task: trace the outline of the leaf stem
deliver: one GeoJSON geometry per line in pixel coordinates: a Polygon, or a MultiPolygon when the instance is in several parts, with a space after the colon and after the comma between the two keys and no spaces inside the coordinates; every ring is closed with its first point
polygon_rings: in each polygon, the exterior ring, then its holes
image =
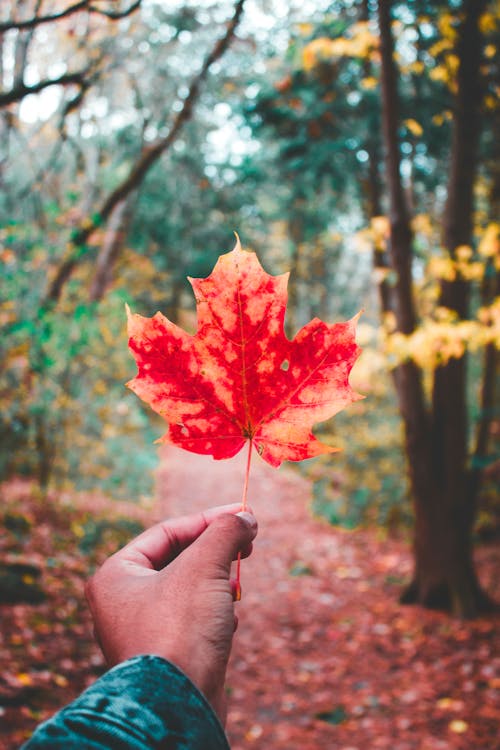
{"type": "MultiPolygon", "coordinates": [[[[241,505],[241,511],[244,512],[247,510],[247,497],[252,451],[253,444],[251,438],[248,439],[248,450],[246,467],[243,491],[241,505]]],[[[235,593],[235,601],[241,601],[241,585],[240,581],[241,559],[241,553],[238,553],[236,568],[235,593]]]]}
{"type": "Polygon", "coordinates": [[[247,511],[247,495],[248,489],[250,468],[252,455],[252,451],[253,443],[251,438],[249,438],[248,443],[248,450],[246,468],[244,484],[242,498],[241,506],[241,511],[247,511]]]}

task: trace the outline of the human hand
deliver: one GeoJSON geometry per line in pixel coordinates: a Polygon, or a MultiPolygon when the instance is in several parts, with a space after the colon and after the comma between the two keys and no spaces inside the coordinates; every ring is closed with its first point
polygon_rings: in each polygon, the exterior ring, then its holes
{"type": "Polygon", "coordinates": [[[224,723],[225,717],[224,681],[234,632],[237,623],[234,613],[234,583],[230,579],[230,568],[239,551],[243,557],[250,555],[252,541],[258,531],[255,517],[249,513],[238,513],[241,506],[235,504],[213,508],[202,513],[162,522],[150,528],[108,559],[86,585],[86,593],[94,622],[95,634],[110,667],[135,655],[150,654],[161,656],[178,666],[205,695],[224,723]]]}

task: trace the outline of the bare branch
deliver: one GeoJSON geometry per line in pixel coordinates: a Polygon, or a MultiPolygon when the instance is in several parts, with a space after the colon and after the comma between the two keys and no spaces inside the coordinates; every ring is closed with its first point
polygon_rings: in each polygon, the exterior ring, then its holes
{"type": "Polygon", "coordinates": [[[9,91],[4,92],[0,92],[0,108],[22,100],[26,95],[38,93],[44,89],[54,85],[67,85],[76,84],[85,87],[86,83],[86,76],[90,70],[85,69],[62,75],[56,78],[42,80],[35,84],[29,85],[20,83],[9,91]]]}
{"type": "Polygon", "coordinates": [[[238,0],[235,6],[233,15],[228,23],[225,35],[219,39],[205,59],[199,72],[192,81],[187,95],[167,135],[144,149],[128,175],[106,198],[97,212],[83,221],[72,237],[68,256],[61,263],[49,287],[44,304],[48,306],[57,302],[65,285],[78,263],[88,250],[86,243],[91,234],[108,219],[116,205],[121,202],[135,189],[139,187],[148,171],[163,153],[167,151],[176,139],[185,122],[191,118],[194,104],[199,94],[200,87],[213,63],[221,57],[229,47],[242,14],[245,0],[238,0]]]}
{"type": "Polygon", "coordinates": [[[41,16],[36,15],[29,19],[18,21],[11,20],[0,22],[0,33],[4,33],[11,30],[25,30],[34,28],[45,23],[55,22],[81,11],[85,11],[106,17],[111,20],[117,20],[129,16],[139,8],[142,0],[135,0],[128,8],[123,11],[107,11],[91,4],[89,0],[79,0],[79,1],[60,12],[41,16]]]}
{"type": "Polygon", "coordinates": [[[117,20],[121,19],[130,15],[134,12],[139,8],[141,4],[141,0],[136,0],[129,8],[124,11],[106,11],[94,6],[90,5],[88,9],[91,13],[102,15],[112,20],[117,20]]]}

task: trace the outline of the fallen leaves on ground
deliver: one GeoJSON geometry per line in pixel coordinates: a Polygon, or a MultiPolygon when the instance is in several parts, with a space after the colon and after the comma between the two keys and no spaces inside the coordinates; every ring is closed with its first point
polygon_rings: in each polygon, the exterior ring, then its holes
{"type": "MultiPolygon", "coordinates": [[[[228,677],[229,706],[228,732],[233,750],[264,748],[271,750],[362,750],[367,747],[393,750],[498,750],[500,667],[498,652],[498,618],[482,618],[472,622],[455,621],[443,614],[397,604],[398,592],[411,573],[411,558],[407,541],[387,538],[377,530],[340,531],[311,518],[308,512],[309,484],[291,469],[273,470],[258,459],[250,483],[249,500],[261,524],[253,555],[242,564],[243,599],[238,605],[239,622],[228,677]]],[[[22,561],[41,569],[40,583],[48,597],[43,603],[0,605],[0,749],[16,750],[33,728],[96,679],[104,668],[83,598],[83,582],[92,568],[137,528],[167,515],[176,515],[239,497],[244,469],[244,456],[221,462],[167,447],[158,477],[159,497],[151,508],[110,501],[96,495],[53,496],[50,505],[38,499],[29,483],[18,481],[4,485],[2,513],[25,518],[27,523],[10,523],[0,538],[1,559],[22,561]],[[199,498],[200,476],[204,475],[203,495],[199,498]]],[[[485,587],[499,599],[498,567],[500,552],[496,546],[485,546],[477,550],[478,568],[485,587]]]]}

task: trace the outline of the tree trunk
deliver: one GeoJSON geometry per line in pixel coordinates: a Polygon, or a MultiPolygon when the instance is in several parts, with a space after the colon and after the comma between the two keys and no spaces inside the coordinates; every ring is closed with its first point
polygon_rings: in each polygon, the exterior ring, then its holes
{"type": "MultiPolygon", "coordinates": [[[[405,425],[406,447],[415,516],[414,556],[415,566],[413,581],[402,597],[403,602],[448,609],[458,616],[470,617],[490,605],[480,588],[475,574],[472,553],[472,528],[474,513],[467,496],[466,453],[467,430],[466,411],[465,365],[463,360],[453,360],[436,372],[431,417],[426,410],[419,369],[411,361],[396,368],[395,380],[401,414],[405,425]]],[[[460,61],[456,112],[452,148],[448,198],[445,221],[445,236],[448,249],[453,255],[457,245],[470,243],[471,235],[473,194],[479,126],[480,57],[481,43],[478,20],[485,3],[466,0],[458,50],[460,61]]],[[[398,105],[397,82],[390,14],[391,0],[379,0],[378,13],[381,45],[382,122],[386,156],[386,171],[389,191],[391,234],[391,265],[397,276],[394,292],[397,330],[409,335],[415,328],[416,320],[411,277],[412,241],[408,211],[401,179],[398,135],[398,105]]],[[[468,303],[466,283],[459,279],[455,284],[443,284],[441,302],[465,317],[468,303]]]]}
{"type": "Polygon", "coordinates": [[[403,593],[400,600],[405,604],[417,603],[430,608],[447,610],[457,616],[467,618],[474,617],[480,611],[491,611],[492,604],[479,585],[474,567],[472,538],[470,520],[467,514],[459,514],[459,508],[450,508],[449,504],[443,501],[443,494],[440,492],[431,498],[416,500],[414,543],[415,564],[413,579],[410,585],[403,593]]]}
{"type": "MultiPolygon", "coordinates": [[[[412,279],[412,236],[406,200],[400,174],[400,158],[398,136],[399,107],[394,59],[394,47],[391,29],[390,0],[379,0],[378,11],[381,51],[382,125],[385,150],[385,161],[389,199],[390,227],[390,263],[397,276],[393,292],[394,309],[398,331],[408,335],[415,329],[416,321],[412,279]]],[[[411,361],[400,365],[395,369],[394,378],[399,406],[405,429],[405,444],[412,489],[415,497],[425,498],[432,494],[432,485],[430,473],[429,434],[429,423],[419,368],[411,361]]]]}
{"type": "Polygon", "coordinates": [[[97,302],[102,299],[112,279],[113,268],[119,256],[123,249],[132,215],[130,199],[117,204],[112,213],[106,230],[102,246],[97,257],[95,273],[90,288],[89,297],[92,302],[97,302]]]}

